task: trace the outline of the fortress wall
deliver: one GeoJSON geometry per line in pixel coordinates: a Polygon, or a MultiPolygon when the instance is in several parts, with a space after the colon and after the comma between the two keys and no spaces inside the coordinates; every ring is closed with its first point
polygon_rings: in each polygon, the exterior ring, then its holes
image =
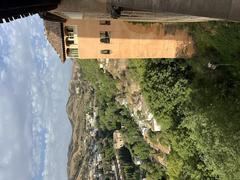
{"type": "Polygon", "coordinates": [[[121,7],[129,8],[147,11],[156,12],[168,12],[173,13],[190,15],[197,16],[209,17],[213,18],[226,19],[235,21],[239,21],[240,19],[240,1],[238,0],[147,0],[149,1],[143,0],[111,0],[111,3],[121,7]]]}
{"type": "Polygon", "coordinates": [[[57,9],[53,10],[56,12],[67,13],[75,19],[78,19],[75,17],[83,17],[79,19],[91,19],[110,18],[110,10],[112,5],[123,7],[123,13],[130,12],[137,16],[131,16],[131,13],[126,16],[122,16],[121,19],[131,20],[138,21],[144,21],[149,19],[149,21],[167,22],[174,22],[175,19],[177,23],[178,22],[188,22],[201,21],[202,17],[212,18],[219,19],[225,19],[233,21],[240,21],[240,0],[62,0],[57,9]],[[144,15],[140,16],[142,12],[149,12],[148,16],[144,15]],[[171,21],[168,21],[169,16],[171,21]]]}
{"type": "Polygon", "coordinates": [[[61,12],[71,12],[92,13],[90,12],[94,13],[98,12],[99,13],[106,13],[107,5],[107,0],[61,0],[61,2],[58,6],[58,8],[54,11],[61,12]]]}

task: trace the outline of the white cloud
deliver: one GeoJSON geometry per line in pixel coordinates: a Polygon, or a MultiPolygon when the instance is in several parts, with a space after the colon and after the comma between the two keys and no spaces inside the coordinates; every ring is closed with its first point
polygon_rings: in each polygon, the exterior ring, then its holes
{"type": "Polygon", "coordinates": [[[67,87],[71,72],[71,63],[69,62],[64,65],[61,64],[56,54],[49,44],[45,41],[42,22],[37,16],[30,18],[16,21],[8,24],[0,25],[0,122],[0,157],[4,157],[0,161],[0,180],[10,180],[14,179],[23,180],[35,179],[39,180],[42,175],[44,180],[63,180],[67,179],[67,174],[66,170],[68,145],[70,141],[71,129],[70,124],[67,119],[65,106],[68,96],[67,87]]]}
{"type": "Polygon", "coordinates": [[[0,73],[0,81],[4,81],[6,77],[6,73],[5,70],[2,70],[0,73]]]}
{"type": "Polygon", "coordinates": [[[12,159],[12,153],[10,150],[8,153],[7,151],[5,155],[2,159],[1,161],[0,159],[0,164],[2,164],[4,166],[8,165],[12,159]]]}

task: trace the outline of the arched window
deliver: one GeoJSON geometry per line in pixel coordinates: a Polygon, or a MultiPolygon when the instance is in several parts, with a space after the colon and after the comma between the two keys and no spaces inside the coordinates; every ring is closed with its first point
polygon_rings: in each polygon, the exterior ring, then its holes
{"type": "Polygon", "coordinates": [[[67,46],[75,44],[74,43],[74,37],[67,37],[66,40],[66,44],[67,46]]]}
{"type": "Polygon", "coordinates": [[[72,26],[66,26],[65,29],[65,34],[68,36],[74,36],[74,27],[72,26]]]}
{"type": "Polygon", "coordinates": [[[102,32],[100,32],[100,42],[103,43],[110,43],[110,32],[106,31],[102,32]]]}

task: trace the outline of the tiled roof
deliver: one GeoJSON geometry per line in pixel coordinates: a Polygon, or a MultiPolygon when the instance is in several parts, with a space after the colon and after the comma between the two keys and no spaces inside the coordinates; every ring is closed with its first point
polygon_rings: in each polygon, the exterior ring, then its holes
{"type": "Polygon", "coordinates": [[[48,21],[46,20],[44,21],[45,29],[45,34],[48,40],[59,56],[61,60],[62,63],[64,63],[66,59],[64,43],[64,38],[63,23],[59,22],[48,21]]]}

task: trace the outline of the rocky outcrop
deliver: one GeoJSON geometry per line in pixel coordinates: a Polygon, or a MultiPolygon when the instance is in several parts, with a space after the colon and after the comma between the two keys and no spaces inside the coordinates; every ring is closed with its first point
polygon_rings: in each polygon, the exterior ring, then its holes
{"type": "Polygon", "coordinates": [[[70,86],[69,88],[70,96],[67,105],[67,110],[68,116],[72,126],[72,137],[71,142],[69,146],[68,159],[68,180],[74,180],[91,179],[90,175],[91,170],[91,166],[93,159],[94,150],[96,150],[95,136],[93,132],[97,131],[92,126],[92,122],[94,119],[94,115],[93,111],[95,103],[95,95],[93,90],[87,81],[84,80],[83,75],[79,66],[77,62],[74,62],[73,67],[72,74],[72,78],[70,82],[70,86]]]}

